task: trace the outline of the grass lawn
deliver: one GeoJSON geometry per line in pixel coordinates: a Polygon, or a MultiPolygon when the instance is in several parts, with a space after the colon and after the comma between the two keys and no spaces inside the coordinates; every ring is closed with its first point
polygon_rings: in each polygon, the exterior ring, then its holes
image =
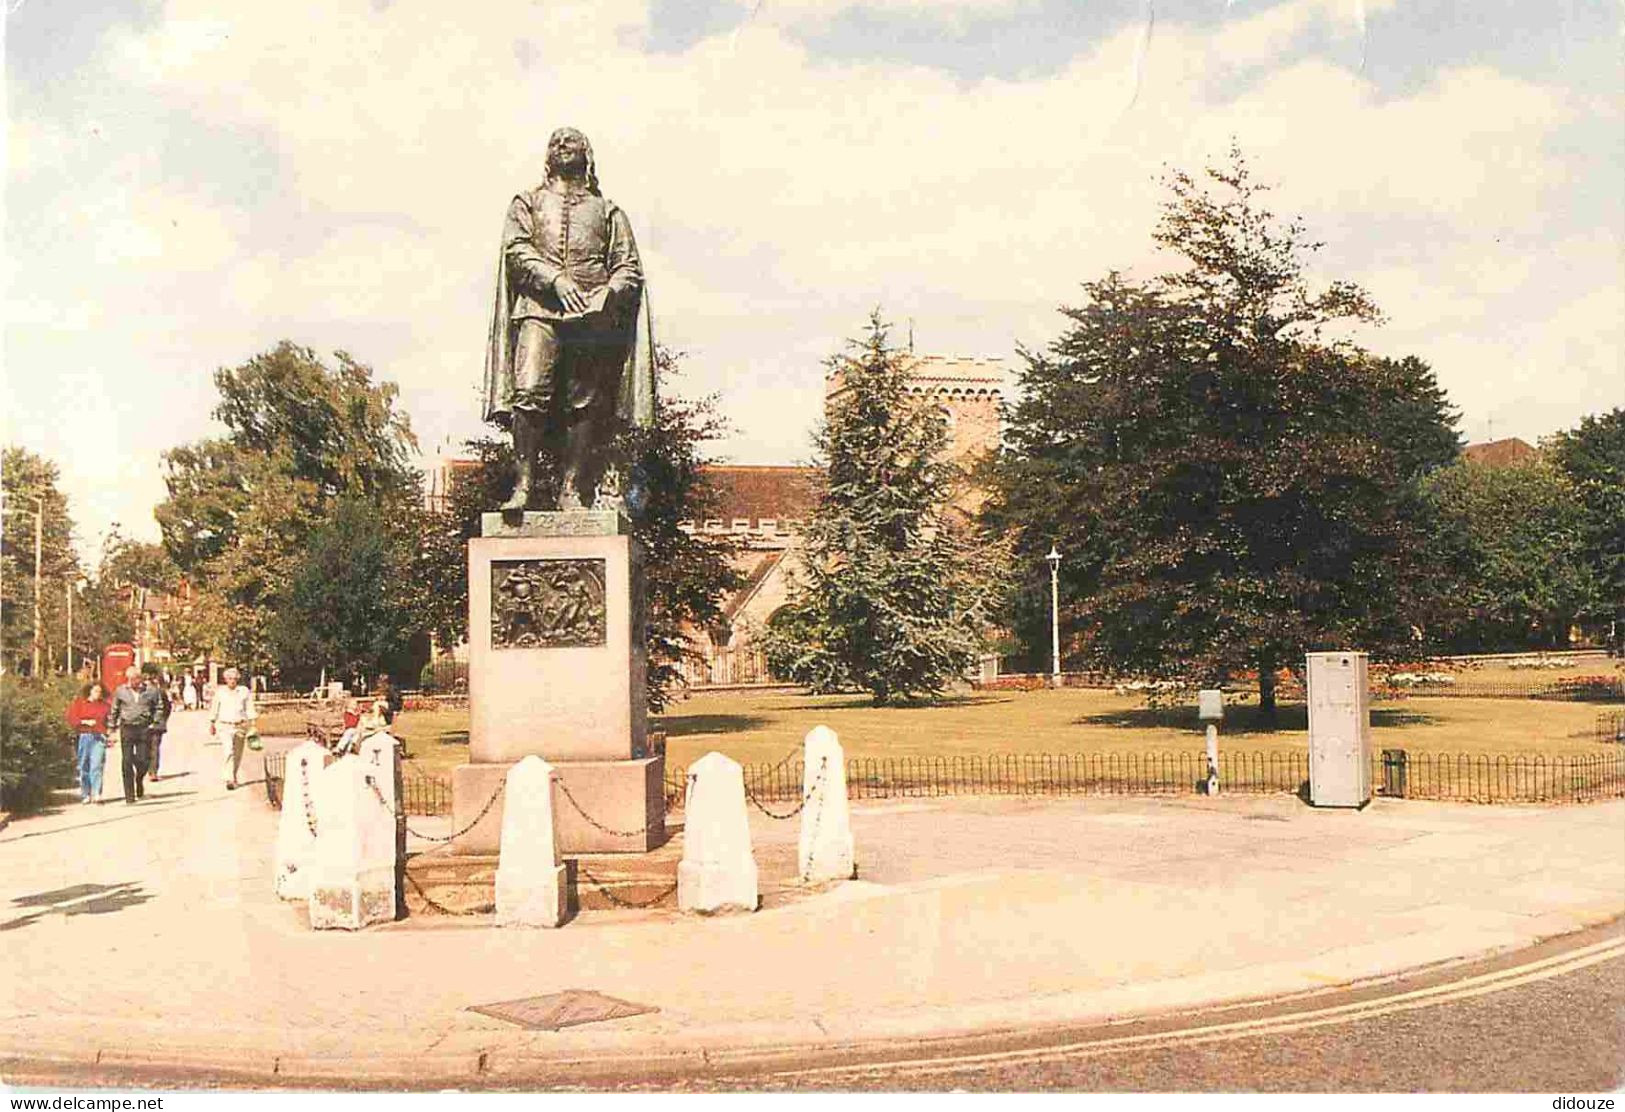
{"type": "MultiPolygon", "coordinates": [[[[396,717],[394,732],[406,742],[407,750],[426,771],[441,771],[468,761],[469,712],[466,707],[403,712],[396,717]]],[[[258,719],[259,731],[266,736],[304,736],[307,711],[301,708],[280,708],[263,712],[258,719]]]]}
{"type": "MultiPolygon", "coordinates": [[[[873,708],[863,697],[743,692],[706,693],[683,700],[650,724],[667,732],[668,763],[684,767],[714,749],[745,764],[779,761],[816,724],[836,729],[849,757],[1015,753],[1199,752],[1204,736],[1193,707],[1159,711],[1146,709],[1139,698],[1105,691],[1068,689],[975,694],[925,707],[873,708]]],[[[1412,697],[1373,706],[1374,745],[1424,753],[1587,755],[1605,751],[1592,735],[1602,704],[1534,700],[1412,697]]],[[[423,773],[442,772],[467,760],[468,714],[466,708],[403,712],[395,725],[423,773]]],[[[1279,730],[1259,730],[1254,708],[1227,708],[1220,749],[1238,752],[1306,750],[1306,708],[1288,703],[1281,708],[1279,730]]],[[[279,711],[261,717],[262,733],[303,733],[301,712],[279,711]]]]}

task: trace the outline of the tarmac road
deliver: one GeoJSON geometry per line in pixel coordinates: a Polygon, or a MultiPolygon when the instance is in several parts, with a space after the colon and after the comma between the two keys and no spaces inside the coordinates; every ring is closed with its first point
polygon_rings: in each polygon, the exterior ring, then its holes
{"type": "Polygon", "coordinates": [[[1617,922],[1492,960],[1412,975],[1379,984],[1253,1006],[1200,1011],[1163,1019],[935,1046],[928,1058],[871,1065],[826,1066],[671,1085],[676,1089],[937,1091],[1322,1092],[1534,1092],[1568,1095],[1618,1091],[1625,1080],[1625,924],[1617,922]]]}

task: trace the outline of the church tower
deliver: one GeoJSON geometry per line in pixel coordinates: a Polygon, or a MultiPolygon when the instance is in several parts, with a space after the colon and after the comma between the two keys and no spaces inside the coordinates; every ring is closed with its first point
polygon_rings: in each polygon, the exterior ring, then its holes
{"type": "MultiPolygon", "coordinates": [[[[967,473],[977,461],[998,448],[1002,429],[1001,407],[1009,392],[1009,378],[1002,359],[936,355],[914,356],[906,356],[909,373],[909,393],[923,404],[934,404],[945,414],[949,436],[948,458],[967,473]]],[[[954,499],[955,507],[971,515],[985,500],[985,493],[968,487],[954,499]]],[[[839,370],[826,373],[826,407],[846,389],[839,370]]]]}

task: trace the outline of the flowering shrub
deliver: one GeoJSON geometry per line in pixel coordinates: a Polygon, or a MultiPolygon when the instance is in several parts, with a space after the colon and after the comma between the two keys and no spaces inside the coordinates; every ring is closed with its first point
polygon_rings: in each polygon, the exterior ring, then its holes
{"type": "Polygon", "coordinates": [[[410,695],[403,696],[402,703],[402,711],[425,710],[434,710],[439,708],[466,705],[468,696],[460,694],[451,694],[442,696],[410,695]]]}
{"type": "Polygon", "coordinates": [[[1439,672],[1416,673],[1412,672],[1396,672],[1389,675],[1386,681],[1390,686],[1401,687],[1440,686],[1450,686],[1456,683],[1455,677],[1447,673],[1439,672]]]}
{"type": "Polygon", "coordinates": [[[1561,693],[1572,697],[1595,698],[1607,698],[1625,695],[1625,684],[1619,677],[1598,674],[1575,677],[1564,677],[1555,681],[1555,687],[1561,693]]]}
{"type": "Polygon", "coordinates": [[[982,691],[1030,691],[1039,690],[1051,686],[1048,677],[1035,674],[1018,674],[997,677],[990,680],[978,680],[972,682],[972,689],[982,691]]]}
{"type": "Polygon", "coordinates": [[[1516,658],[1506,662],[1506,667],[1513,670],[1542,669],[1561,669],[1573,666],[1571,662],[1564,659],[1541,656],[1533,658],[1516,658]]]}
{"type": "Polygon", "coordinates": [[[1185,690],[1191,690],[1190,685],[1181,681],[1171,680],[1145,680],[1141,679],[1116,683],[1113,688],[1114,693],[1121,695],[1134,694],[1167,694],[1185,690]]]}

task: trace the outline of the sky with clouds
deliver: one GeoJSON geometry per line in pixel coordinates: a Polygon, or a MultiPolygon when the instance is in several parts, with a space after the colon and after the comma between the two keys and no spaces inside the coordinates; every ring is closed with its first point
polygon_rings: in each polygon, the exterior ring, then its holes
{"type": "Polygon", "coordinates": [[[920,352],[1008,357],[1054,338],[1080,283],[1114,268],[1145,276],[1161,264],[1150,243],[1165,167],[1197,169],[1239,139],[1281,212],[1300,214],[1321,241],[1316,274],[1363,282],[1390,318],[1361,339],[1376,351],[1428,360],[1460,409],[1467,438],[1544,435],[1625,400],[1625,7],[1617,0],[488,0],[457,5],[406,0],[6,0],[4,437],[57,461],[87,551],[110,524],[152,540],[164,449],[211,434],[212,372],[289,338],[324,352],[342,348],[397,383],[426,453],[480,433],[477,394],[501,218],[511,194],[538,182],[547,134],[569,123],[591,136],[605,192],[630,214],[645,261],[659,339],[688,353],[685,392],[719,391],[737,431],[721,450],[738,463],[800,462],[822,402],[822,361],[876,306],[914,332],[920,352]]]}

